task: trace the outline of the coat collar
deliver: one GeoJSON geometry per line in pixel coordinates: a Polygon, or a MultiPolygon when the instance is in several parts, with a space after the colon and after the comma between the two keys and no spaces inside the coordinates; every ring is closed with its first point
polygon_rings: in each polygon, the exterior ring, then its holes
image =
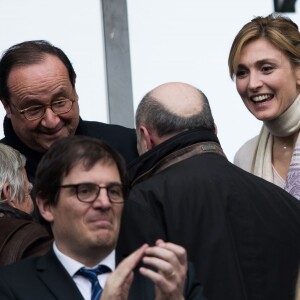
{"type": "Polygon", "coordinates": [[[8,216],[14,217],[15,218],[29,220],[33,220],[32,216],[16,208],[10,206],[6,203],[1,203],[0,206],[0,215],[2,214],[8,216]]]}
{"type": "Polygon", "coordinates": [[[173,152],[188,146],[199,142],[210,141],[220,144],[218,139],[216,135],[212,132],[207,130],[198,128],[182,132],[171,138],[167,140],[150,150],[145,153],[136,159],[128,165],[128,169],[130,181],[131,182],[142,174],[150,170],[152,166],[159,162],[163,158],[173,152]]]}
{"type": "MultiPolygon", "coordinates": [[[[25,168],[30,182],[34,183],[34,179],[36,170],[39,162],[44,154],[45,153],[38,152],[30,148],[21,141],[17,135],[14,130],[10,119],[6,117],[5,116],[3,125],[4,129],[4,135],[5,137],[0,141],[3,143],[12,147],[22,153],[26,158],[26,164],[25,168]]],[[[77,129],[76,134],[82,134],[83,122],[81,118],[79,120],[79,124],[77,129]]]]}

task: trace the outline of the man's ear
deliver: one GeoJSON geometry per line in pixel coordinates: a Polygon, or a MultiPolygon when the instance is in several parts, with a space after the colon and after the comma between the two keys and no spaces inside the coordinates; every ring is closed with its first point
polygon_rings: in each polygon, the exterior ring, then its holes
{"type": "Polygon", "coordinates": [[[7,101],[3,100],[1,100],[3,106],[6,112],[6,115],[9,119],[11,116],[11,110],[10,106],[7,101]]]}
{"type": "Polygon", "coordinates": [[[218,132],[216,123],[214,123],[214,133],[217,135],[218,132]]]}
{"type": "Polygon", "coordinates": [[[8,198],[10,198],[10,194],[9,191],[10,187],[9,183],[5,182],[7,183],[4,183],[2,189],[2,193],[1,197],[4,201],[4,199],[8,200],[12,200],[8,198]]]}
{"type": "Polygon", "coordinates": [[[2,192],[1,199],[6,200],[7,200],[6,203],[10,206],[15,208],[16,207],[13,201],[13,199],[11,199],[9,189],[10,191],[10,184],[6,182],[6,184],[5,182],[2,188],[2,192]]]}
{"type": "Polygon", "coordinates": [[[40,197],[38,195],[36,198],[36,203],[39,209],[41,215],[46,221],[51,222],[52,222],[54,218],[53,214],[52,209],[53,206],[51,205],[40,197]]]}
{"type": "Polygon", "coordinates": [[[140,126],[139,129],[139,147],[138,145],[139,153],[140,155],[152,149],[154,146],[151,133],[145,126],[140,126]]]}

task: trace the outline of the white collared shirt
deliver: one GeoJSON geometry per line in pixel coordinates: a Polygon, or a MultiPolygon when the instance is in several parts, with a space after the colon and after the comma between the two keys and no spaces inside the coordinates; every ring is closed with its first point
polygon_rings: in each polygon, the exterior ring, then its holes
{"type": "MultiPolygon", "coordinates": [[[[82,267],[86,267],[81,263],[69,257],[64,254],[59,250],[54,241],[53,245],[53,249],[58,259],[62,264],[73,279],[78,288],[83,296],[85,300],[91,300],[91,282],[86,278],[82,276],[76,275],[74,274],[82,267]]],[[[99,264],[104,265],[110,268],[113,272],[115,269],[115,250],[113,250],[105,259],[100,262],[95,266],[93,268],[97,267],[99,264]]],[[[98,275],[98,279],[101,287],[104,288],[109,273],[108,273],[98,275]]]]}

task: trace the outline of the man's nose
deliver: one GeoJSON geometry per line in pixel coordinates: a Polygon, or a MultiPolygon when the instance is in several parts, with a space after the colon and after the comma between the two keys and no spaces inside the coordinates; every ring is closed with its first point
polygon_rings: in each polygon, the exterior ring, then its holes
{"type": "Polygon", "coordinates": [[[45,113],[45,114],[42,119],[41,123],[44,127],[49,128],[55,128],[58,124],[60,121],[60,117],[52,111],[51,107],[47,107],[45,113]]]}
{"type": "Polygon", "coordinates": [[[99,192],[99,194],[95,201],[93,203],[94,207],[108,208],[111,207],[111,202],[108,195],[107,189],[102,187],[99,192]]]}

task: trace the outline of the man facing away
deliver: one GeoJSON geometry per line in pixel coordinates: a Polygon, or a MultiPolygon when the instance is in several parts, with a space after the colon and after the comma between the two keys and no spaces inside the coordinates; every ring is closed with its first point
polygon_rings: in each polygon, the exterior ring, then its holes
{"type": "Polygon", "coordinates": [[[80,118],[78,100],[75,84],[76,80],[76,74],[70,60],[62,50],[42,40],[28,41],[10,47],[3,55],[0,61],[0,98],[6,112],[6,116],[4,120],[4,133],[5,137],[1,142],[13,147],[21,152],[27,159],[26,168],[30,182],[33,182],[37,165],[42,156],[57,139],[71,135],[82,135],[94,137],[104,140],[122,154],[128,163],[137,156],[135,131],[121,126],[106,124],[98,122],[85,121],[80,118]]]}
{"type": "Polygon", "coordinates": [[[175,82],[161,85],[149,92],[141,101],[136,111],[136,126],[139,152],[141,156],[129,165],[129,172],[132,189],[124,208],[119,244],[120,250],[124,255],[146,242],[152,245],[157,238],[181,245],[187,250],[188,257],[195,265],[198,278],[204,287],[204,295],[211,300],[229,299],[234,300],[274,300],[293,299],[300,256],[300,203],[294,198],[280,188],[246,172],[235,166],[226,159],[216,135],[214,122],[207,98],[201,91],[187,84],[175,82]]]}
{"type": "Polygon", "coordinates": [[[94,138],[74,136],[60,139],[54,143],[43,157],[38,167],[35,188],[36,199],[38,207],[43,218],[50,223],[54,239],[53,247],[47,255],[36,258],[25,260],[0,269],[0,300],[16,299],[20,300],[35,299],[51,300],[55,299],[90,300],[109,300],[116,299],[120,300],[131,299],[141,300],[152,299],[180,300],[185,299],[202,300],[202,287],[193,280],[193,274],[190,269],[187,274],[187,259],[185,250],[181,247],[172,243],[166,243],[161,240],[156,241],[156,246],[150,247],[145,244],[126,258],[116,267],[115,248],[119,232],[124,199],[127,194],[127,184],[125,164],[117,152],[103,142],[94,138]],[[133,270],[140,262],[144,263],[134,275],[133,270]]]}

